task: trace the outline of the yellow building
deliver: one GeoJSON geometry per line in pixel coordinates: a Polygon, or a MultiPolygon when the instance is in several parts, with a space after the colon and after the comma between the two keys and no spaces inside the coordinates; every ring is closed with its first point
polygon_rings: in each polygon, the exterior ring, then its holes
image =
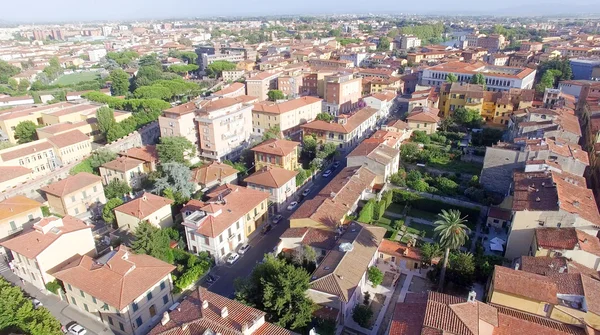
{"type": "Polygon", "coordinates": [[[322,99],[309,96],[305,96],[280,103],[268,102],[267,101],[254,104],[252,111],[252,128],[255,135],[261,136],[271,128],[278,126],[284,136],[292,136],[300,131],[300,125],[314,120],[322,109],[322,99]]]}
{"type": "Polygon", "coordinates": [[[442,112],[445,118],[452,116],[453,112],[460,107],[478,110],[481,113],[483,106],[484,89],[482,85],[478,85],[455,82],[453,83],[444,83],[441,88],[439,97],[440,101],[438,105],[439,108],[442,112]]]}
{"type": "Polygon", "coordinates": [[[91,142],[90,138],[79,130],[74,130],[47,138],[47,141],[53,145],[62,166],[63,165],[67,165],[76,161],[82,160],[86,157],[91,154],[91,142]]]}
{"type": "Polygon", "coordinates": [[[161,228],[166,228],[173,225],[173,219],[171,210],[171,206],[173,200],[155,195],[150,193],[145,193],[140,197],[128,202],[114,209],[116,219],[119,229],[130,231],[135,231],[140,222],[146,221],[155,226],[161,228]]]}
{"type": "Polygon", "coordinates": [[[409,129],[423,131],[428,134],[432,134],[436,132],[440,119],[438,115],[440,111],[436,108],[420,107],[415,107],[406,118],[406,122],[408,125],[409,129]]]}
{"type": "MultiPolygon", "coordinates": [[[[0,202],[0,242],[5,240],[24,229],[32,226],[35,220],[42,217],[42,212],[41,210],[42,204],[37,201],[21,196],[16,196],[4,200],[0,202]]],[[[3,248],[0,248],[0,254],[4,253],[3,248]]]]}
{"type": "Polygon", "coordinates": [[[256,171],[260,170],[263,166],[276,166],[288,170],[295,170],[299,167],[298,160],[298,148],[301,143],[286,140],[274,139],[270,139],[250,149],[254,152],[256,171]]]}
{"type": "Polygon", "coordinates": [[[21,166],[0,166],[0,192],[7,192],[14,188],[27,182],[32,178],[33,174],[31,169],[21,166]]]}
{"type": "Polygon", "coordinates": [[[8,148],[0,151],[0,166],[7,167],[15,167],[19,166],[31,170],[31,177],[34,178],[47,174],[54,170],[59,166],[56,152],[53,145],[44,139],[8,148]]]}
{"type": "Polygon", "coordinates": [[[81,172],[77,174],[66,178],[42,188],[41,191],[45,193],[50,208],[52,212],[62,215],[71,215],[75,216],[102,205],[106,203],[106,198],[105,196],[101,177],[85,172],[81,172]]]}

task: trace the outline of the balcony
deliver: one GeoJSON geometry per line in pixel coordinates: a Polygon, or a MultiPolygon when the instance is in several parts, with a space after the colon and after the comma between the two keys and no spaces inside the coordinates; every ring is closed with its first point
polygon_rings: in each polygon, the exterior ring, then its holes
{"type": "Polygon", "coordinates": [[[235,235],[231,234],[233,235],[231,235],[228,237],[228,241],[230,241],[234,239],[235,235]]]}
{"type": "Polygon", "coordinates": [[[7,233],[8,236],[10,236],[14,234],[16,234],[22,231],[23,229],[22,225],[21,227],[18,227],[14,229],[9,230],[7,233]]]}

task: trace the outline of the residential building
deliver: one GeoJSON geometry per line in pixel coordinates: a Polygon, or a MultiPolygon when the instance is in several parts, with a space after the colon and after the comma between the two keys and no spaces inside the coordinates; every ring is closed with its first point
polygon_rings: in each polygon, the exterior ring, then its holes
{"type": "Polygon", "coordinates": [[[237,184],[238,175],[239,171],[231,166],[221,162],[214,161],[209,164],[203,165],[200,167],[192,170],[192,181],[197,185],[197,189],[201,190],[205,192],[215,187],[227,184],[237,184]]]}
{"type": "Polygon", "coordinates": [[[322,99],[310,96],[306,96],[278,103],[265,101],[254,104],[252,111],[252,130],[255,135],[261,136],[271,128],[278,127],[284,136],[296,136],[301,130],[299,126],[315,119],[322,109],[322,99]]]}
{"type": "Polygon", "coordinates": [[[388,130],[381,129],[377,131],[367,139],[364,140],[363,143],[371,143],[384,144],[390,147],[395,149],[399,149],[402,142],[410,138],[412,131],[405,131],[403,130],[399,132],[388,130]]]}
{"type": "Polygon", "coordinates": [[[364,166],[376,175],[376,184],[385,184],[390,176],[398,171],[400,158],[400,150],[394,148],[385,144],[381,144],[368,141],[364,141],[351,152],[347,156],[347,167],[357,167],[364,166]]]}
{"type": "Polygon", "coordinates": [[[600,267],[600,241],[595,235],[591,235],[579,229],[566,227],[558,228],[547,227],[535,228],[533,240],[530,247],[530,255],[537,257],[555,257],[559,255],[576,262],[586,267],[597,271],[600,267]]]}
{"type": "Polygon", "coordinates": [[[211,199],[205,202],[191,199],[182,210],[184,220],[182,224],[185,228],[188,249],[195,254],[205,250],[219,265],[225,263],[227,257],[230,252],[234,252],[243,244],[256,235],[267,222],[268,216],[268,193],[235,185],[226,184],[205,195],[211,199]]]}
{"type": "Polygon", "coordinates": [[[399,135],[397,142],[394,143],[397,145],[393,145],[387,144],[393,147],[399,149],[401,142],[411,137],[412,133],[412,129],[407,122],[397,119],[393,120],[390,120],[386,125],[382,126],[382,130],[378,130],[377,132],[372,135],[370,139],[374,137],[383,130],[388,132],[392,135],[399,135]]]}
{"type": "Polygon", "coordinates": [[[60,165],[66,165],[82,160],[91,154],[91,139],[79,130],[77,129],[47,138],[48,142],[53,145],[55,151],[58,157],[60,165]]]}
{"type": "Polygon", "coordinates": [[[301,92],[301,88],[303,85],[303,73],[299,71],[286,71],[289,73],[280,75],[277,79],[277,89],[281,91],[286,97],[291,98],[299,97],[301,92]]]}
{"type": "Polygon", "coordinates": [[[542,172],[515,172],[513,183],[513,203],[512,207],[513,213],[506,249],[505,257],[511,259],[528,254],[535,228],[542,227],[574,227],[595,236],[600,228],[600,217],[593,192],[586,187],[586,182],[584,178],[564,172],[560,173],[552,171],[544,171],[542,172]]]}
{"type": "Polygon", "coordinates": [[[337,231],[338,228],[347,224],[347,216],[355,212],[358,206],[358,202],[374,196],[373,191],[376,181],[377,175],[364,166],[357,167],[347,167],[342,170],[316,195],[311,199],[304,201],[300,206],[290,217],[290,228],[313,228],[331,231],[337,231]]]}
{"type": "Polygon", "coordinates": [[[595,57],[593,58],[575,58],[569,60],[571,68],[573,75],[573,80],[597,80],[600,76],[600,58],[595,57]]]}
{"type": "Polygon", "coordinates": [[[436,132],[440,119],[438,115],[440,111],[436,108],[420,107],[415,107],[408,115],[406,118],[406,122],[409,128],[415,130],[423,131],[427,134],[432,134],[436,132]]]}
{"type": "Polygon", "coordinates": [[[0,192],[6,192],[27,182],[32,179],[33,173],[31,169],[21,166],[0,166],[0,192]]]}
{"type": "Polygon", "coordinates": [[[356,222],[351,222],[348,228],[339,238],[334,249],[328,252],[312,275],[309,289],[307,293],[310,299],[322,308],[327,308],[334,311],[336,324],[343,324],[352,318],[352,310],[356,304],[361,304],[364,299],[367,284],[367,271],[369,267],[375,265],[378,255],[378,249],[385,234],[385,228],[360,224],[356,222]]]}
{"type": "Polygon", "coordinates": [[[254,335],[294,335],[294,332],[265,321],[266,313],[241,303],[213,293],[204,288],[199,286],[175,309],[164,313],[160,323],[150,331],[147,335],[177,335],[181,333],[181,325],[185,324],[194,334],[231,334],[254,335]]]}
{"type": "Polygon", "coordinates": [[[369,107],[365,107],[351,114],[340,114],[335,122],[328,122],[320,120],[316,120],[308,123],[301,126],[304,135],[313,135],[319,143],[333,143],[339,146],[341,151],[349,151],[371,134],[376,124],[378,110],[369,107]]]}
{"type": "Polygon", "coordinates": [[[222,71],[222,77],[224,82],[232,82],[237,80],[243,77],[246,71],[242,70],[228,70],[226,71],[222,71]]]}
{"type": "Polygon", "coordinates": [[[489,54],[487,58],[487,63],[494,66],[508,66],[510,57],[510,56],[511,55],[494,53],[495,54],[489,54]]]}
{"type": "Polygon", "coordinates": [[[262,72],[254,76],[246,79],[246,95],[256,97],[259,101],[263,101],[268,99],[267,93],[271,90],[277,89],[277,78],[282,74],[279,72],[262,72]]]}
{"type": "Polygon", "coordinates": [[[288,254],[300,251],[306,246],[309,246],[315,250],[317,257],[317,261],[319,264],[327,253],[335,248],[337,239],[339,238],[339,232],[314,228],[300,227],[302,228],[288,228],[280,237],[280,241],[275,252],[277,254],[284,252],[288,254]]]}
{"type": "Polygon", "coordinates": [[[99,210],[107,200],[105,196],[101,177],[85,172],[81,172],[41,188],[40,191],[44,193],[47,199],[50,210],[55,214],[77,216],[92,210],[99,210]]]}
{"type": "Polygon", "coordinates": [[[161,316],[173,305],[174,301],[171,292],[173,288],[171,273],[176,267],[148,255],[134,253],[122,245],[116,249],[96,259],[86,255],[76,257],[53,272],[54,276],[63,282],[67,300],[71,305],[75,306],[83,312],[87,312],[97,320],[103,323],[115,334],[123,334],[138,335],[147,334],[156,324],[161,316]]]}
{"type": "Polygon", "coordinates": [[[416,247],[410,246],[396,241],[392,241],[387,239],[383,239],[379,247],[378,252],[379,253],[377,262],[389,263],[401,271],[411,271],[420,269],[423,261],[420,250],[416,247]]]}
{"type": "Polygon", "coordinates": [[[349,69],[354,67],[354,62],[350,60],[343,60],[327,59],[313,58],[308,60],[309,65],[312,67],[316,67],[342,69],[349,69]]]}
{"type": "Polygon", "coordinates": [[[559,138],[572,143],[579,143],[582,133],[579,121],[573,110],[564,108],[557,109],[535,108],[528,108],[514,112],[510,117],[508,136],[510,140],[522,139],[533,139],[554,137],[559,138]]]}
{"type": "Polygon", "coordinates": [[[421,107],[438,108],[439,95],[435,88],[431,87],[417,90],[410,94],[410,98],[407,99],[408,107],[406,104],[402,104],[400,108],[401,110],[405,110],[409,113],[416,107],[421,107]]]}
{"type": "Polygon", "coordinates": [[[192,143],[195,147],[199,148],[199,140],[197,131],[198,125],[195,119],[196,117],[197,106],[195,101],[191,101],[186,103],[164,110],[158,120],[160,129],[161,137],[178,136],[184,137],[192,143]]]}
{"type": "Polygon", "coordinates": [[[94,237],[90,226],[75,217],[67,216],[60,218],[51,216],[44,218],[37,222],[30,228],[25,229],[19,234],[6,241],[0,243],[6,249],[10,251],[14,273],[24,280],[30,283],[42,291],[46,289],[45,285],[56,278],[49,272],[58,265],[76,255],[88,255],[92,256],[96,253],[94,237]]]}
{"type": "Polygon", "coordinates": [[[452,83],[446,83],[441,86],[439,95],[440,99],[438,106],[441,110],[445,118],[452,116],[454,111],[460,108],[466,108],[478,110],[480,114],[483,109],[484,93],[484,89],[483,85],[477,85],[459,82],[452,83]]]}
{"type": "Polygon", "coordinates": [[[134,189],[139,189],[142,185],[142,181],[146,176],[144,169],[145,162],[138,159],[125,156],[120,156],[113,160],[103,164],[99,169],[104,185],[108,185],[113,180],[119,180],[124,182],[134,189]]]}
{"type": "Polygon", "coordinates": [[[357,107],[359,99],[362,97],[362,78],[354,78],[353,74],[341,73],[337,74],[329,75],[324,76],[324,94],[323,107],[322,111],[329,113],[335,116],[352,111],[357,107]]]}
{"type": "Polygon", "coordinates": [[[199,156],[203,159],[208,160],[222,161],[228,159],[233,159],[239,156],[242,150],[248,146],[250,137],[252,133],[252,104],[256,99],[245,96],[240,96],[235,98],[224,98],[212,100],[204,100],[199,103],[199,110],[197,111],[195,120],[198,124],[198,135],[200,142],[199,156]]]}
{"type": "Polygon", "coordinates": [[[539,42],[522,42],[520,46],[520,51],[533,52],[541,52],[543,48],[543,43],[539,42]]]}
{"type": "Polygon", "coordinates": [[[32,142],[8,148],[0,151],[0,166],[6,167],[11,166],[19,166],[31,170],[32,174],[32,179],[49,173],[59,167],[58,158],[55,151],[54,146],[45,140],[40,140],[32,142]]]}
{"type": "Polygon", "coordinates": [[[397,106],[395,102],[397,96],[395,92],[389,91],[382,91],[384,92],[372,94],[371,96],[364,97],[363,100],[367,106],[378,110],[378,114],[377,116],[380,124],[387,120],[389,116],[397,110],[397,106]]]}
{"type": "Polygon", "coordinates": [[[499,229],[504,229],[508,227],[512,218],[512,210],[508,209],[502,207],[490,206],[488,210],[486,224],[487,227],[493,227],[499,229]]]}
{"type": "Polygon", "coordinates": [[[124,157],[128,157],[140,160],[144,162],[144,167],[143,169],[144,173],[149,173],[157,170],[157,166],[159,159],[158,154],[156,149],[156,145],[147,144],[140,147],[131,148],[125,151],[120,152],[119,155],[124,157]]]}
{"type": "Polygon", "coordinates": [[[403,50],[407,50],[413,48],[417,48],[421,46],[421,41],[418,37],[411,35],[402,35],[400,38],[400,47],[399,49],[403,50]]]}
{"type": "MultiPolygon", "coordinates": [[[[36,201],[19,195],[0,201],[0,243],[10,238],[24,229],[31,228],[36,221],[43,216],[41,210],[42,204],[36,201]]],[[[4,248],[0,248],[0,254],[5,254],[4,248]]]]}
{"type": "Polygon", "coordinates": [[[298,149],[301,143],[297,142],[279,139],[269,139],[250,149],[254,152],[254,158],[256,169],[259,170],[265,166],[276,166],[287,170],[294,171],[299,168],[298,158],[299,154],[298,149]]]}
{"type": "Polygon", "coordinates": [[[246,86],[244,83],[240,83],[236,82],[237,83],[232,83],[232,84],[213,93],[212,92],[212,96],[223,98],[227,97],[229,98],[233,98],[241,96],[246,94],[246,86]]]}
{"type": "Polygon", "coordinates": [[[511,88],[528,89],[532,89],[534,82],[536,70],[529,68],[522,68],[494,66],[480,62],[469,63],[457,61],[437,65],[424,69],[420,79],[421,85],[434,86],[440,86],[446,82],[447,75],[451,73],[457,76],[459,82],[469,82],[474,74],[480,73],[484,75],[486,82],[486,89],[492,91],[506,91],[511,88]]]}
{"type": "Polygon", "coordinates": [[[284,169],[277,166],[270,166],[268,165],[256,170],[257,171],[243,180],[247,185],[248,188],[257,190],[269,193],[269,200],[272,205],[270,209],[272,213],[282,211],[291,200],[295,199],[296,187],[296,176],[299,171],[284,169]]]}
{"type": "Polygon", "coordinates": [[[166,228],[173,225],[173,220],[171,207],[173,200],[159,196],[146,192],[144,192],[141,196],[115,208],[114,211],[118,227],[122,230],[126,230],[132,232],[136,229],[140,222],[147,222],[159,228],[166,228]]]}

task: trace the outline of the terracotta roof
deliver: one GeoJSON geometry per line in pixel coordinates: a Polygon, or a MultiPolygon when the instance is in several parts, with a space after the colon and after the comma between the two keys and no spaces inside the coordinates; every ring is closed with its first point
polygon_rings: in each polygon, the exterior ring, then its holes
{"type": "Polygon", "coordinates": [[[512,335],[533,334],[556,335],[586,335],[585,329],[579,327],[570,325],[536,315],[523,312],[495,304],[490,304],[498,311],[498,327],[494,329],[493,335],[512,335]]]}
{"type": "Polygon", "coordinates": [[[196,103],[193,101],[192,101],[176,106],[172,107],[163,111],[166,113],[183,115],[195,112],[197,109],[196,103]]]}
{"type": "Polygon", "coordinates": [[[563,140],[551,138],[546,138],[545,141],[548,148],[551,152],[559,155],[566,158],[571,159],[575,159],[584,164],[589,166],[589,158],[587,153],[582,147],[577,144],[573,144],[563,140]]]}
{"type": "Polygon", "coordinates": [[[384,239],[379,247],[379,252],[389,255],[393,256],[406,258],[413,259],[419,261],[422,259],[421,251],[417,248],[412,247],[408,247],[406,244],[395,241],[391,241],[386,239],[384,239]]]}
{"type": "Polygon", "coordinates": [[[212,95],[225,95],[230,94],[239,90],[241,90],[245,89],[245,84],[236,82],[237,83],[233,83],[227,87],[213,93],[212,95]]]}
{"type": "Polygon", "coordinates": [[[306,234],[304,235],[301,243],[304,245],[308,245],[312,247],[327,250],[331,250],[335,246],[336,240],[337,232],[323,230],[321,229],[308,228],[306,234]]]}
{"type": "Polygon", "coordinates": [[[544,276],[547,276],[552,273],[558,272],[559,269],[564,266],[565,267],[567,266],[567,262],[566,258],[562,257],[545,257],[525,256],[521,256],[519,263],[519,270],[527,272],[533,273],[544,276]]]}
{"type": "Polygon", "coordinates": [[[600,315],[600,281],[591,278],[586,276],[581,276],[581,279],[585,296],[585,300],[587,305],[587,309],[596,315],[600,315]]]}
{"type": "Polygon", "coordinates": [[[298,142],[291,141],[280,139],[269,139],[257,145],[250,150],[257,152],[279,156],[285,156],[293,152],[301,144],[298,142]]]}
{"type": "Polygon", "coordinates": [[[398,146],[403,136],[401,133],[393,131],[379,129],[368,138],[362,141],[364,142],[371,143],[385,144],[389,146],[394,148],[398,146]]]}
{"type": "Polygon", "coordinates": [[[488,213],[488,217],[495,218],[506,221],[510,220],[512,216],[512,212],[509,210],[499,207],[495,207],[491,206],[488,213]]]}
{"type": "Polygon", "coordinates": [[[391,101],[395,99],[397,95],[395,93],[388,91],[384,91],[386,92],[376,93],[370,96],[372,97],[382,101],[391,101]]]}
{"type": "Polygon", "coordinates": [[[192,200],[187,203],[181,212],[192,211],[190,212],[203,211],[206,215],[197,221],[193,222],[184,221],[185,226],[195,229],[200,234],[205,236],[216,237],[253,209],[269,197],[269,193],[234,185],[226,184],[206,195],[212,198],[206,202],[196,200],[192,200]]]}
{"type": "MultiPolygon", "coordinates": [[[[408,303],[397,303],[395,306],[390,328],[389,335],[422,335],[423,323],[427,304],[425,300],[424,302],[408,303]]],[[[417,294],[408,292],[405,299],[409,300],[411,295],[417,294]]]]}
{"type": "Polygon", "coordinates": [[[570,213],[576,214],[593,224],[600,225],[600,216],[593,191],[587,188],[585,178],[564,172],[560,173],[555,172],[551,172],[553,182],[556,184],[556,189],[559,201],[560,209],[570,213]]]}
{"type": "Polygon", "coordinates": [[[348,302],[353,295],[369,266],[386,232],[384,228],[364,225],[357,223],[351,223],[345,233],[338,240],[338,246],[344,243],[352,244],[353,250],[346,252],[335,249],[330,251],[319,265],[312,275],[311,285],[311,289],[338,296],[341,301],[348,302]]]}
{"type": "Polygon", "coordinates": [[[133,158],[147,162],[157,162],[159,159],[157,151],[155,145],[143,145],[145,146],[132,148],[125,151],[119,153],[119,155],[133,158]]]}
{"type": "Polygon", "coordinates": [[[293,178],[298,174],[298,171],[292,171],[278,167],[265,166],[251,175],[244,179],[245,182],[277,189],[283,186],[289,182],[293,178]]]}
{"type": "Polygon", "coordinates": [[[192,180],[193,182],[205,185],[215,181],[221,181],[229,176],[236,175],[239,171],[231,166],[227,164],[220,162],[215,162],[211,163],[192,170],[192,180]]]}
{"type": "Polygon", "coordinates": [[[529,68],[523,68],[499,66],[492,66],[479,61],[471,63],[457,61],[453,61],[433,66],[428,68],[429,70],[449,72],[455,73],[470,74],[481,73],[485,76],[494,77],[502,77],[522,79],[536,70],[529,68]],[[512,70],[513,74],[506,73],[506,70],[512,70]]]}
{"type": "Polygon", "coordinates": [[[48,141],[53,144],[58,148],[62,148],[73,145],[83,142],[90,142],[90,138],[79,130],[74,130],[57,135],[47,138],[47,142],[48,141]]]}
{"type": "Polygon", "coordinates": [[[303,238],[310,228],[304,227],[300,228],[290,228],[286,229],[280,237],[281,238],[303,238]]]}
{"type": "Polygon", "coordinates": [[[441,120],[438,116],[439,110],[436,108],[423,107],[419,106],[413,109],[406,119],[409,121],[424,122],[433,123],[437,123],[441,120]]]}
{"type": "Polygon", "coordinates": [[[109,162],[103,164],[102,167],[112,170],[123,172],[126,172],[140,166],[144,164],[144,161],[137,159],[125,156],[121,156],[109,162]]]}
{"type": "Polygon", "coordinates": [[[141,220],[147,217],[165,206],[170,206],[173,202],[173,200],[155,195],[150,193],[144,192],[142,196],[126,203],[120,206],[115,208],[114,210],[128,215],[133,216],[141,220]]]}
{"type": "Polygon", "coordinates": [[[345,118],[345,124],[337,122],[328,122],[320,120],[315,120],[300,126],[301,128],[306,129],[329,131],[348,134],[346,133],[350,133],[378,112],[375,108],[365,107],[350,115],[342,114],[337,118],[345,118]]]}
{"type": "Polygon", "coordinates": [[[279,103],[271,102],[267,101],[261,102],[254,104],[253,112],[259,112],[275,114],[281,114],[289,112],[311,104],[321,103],[322,99],[316,97],[306,96],[298,98],[279,103]]]}
{"type": "MultiPolygon", "coordinates": [[[[198,335],[207,334],[207,330],[212,331],[209,333],[219,333],[225,335],[243,335],[242,328],[245,324],[250,329],[256,322],[265,318],[265,313],[257,309],[245,305],[239,302],[224,297],[211,292],[199,286],[195,291],[184,300],[179,307],[169,313],[169,321],[163,325],[159,323],[147,334],[152,335],[198,335]],[[221,317],[221,310],[226,307],[229,314],[224,318],[221,317]],[[205,309],[203,307],[203,301],[209,302],[205,309]],[[187,329],[184,332],[181,325],[186,325],[187,329]]],[[[264,322],[265,323],[250,335],[291,335],[295,333],[270,323],[264,322]]]]}
{"type": "Polygon", "coordinates": [[[407,123],[403,121],[398,119],[399,120],[392,120],[387,123],[388,128],[389,127],[392,127],[396,129],[400,129],[407,130],[409,129],[409,127],[407,123]]]}
{"type": "Polygon", "coordinates": [[[389,146],[385,144],[382,144],[370,142],[365,142],[363,141],[351,152],[346,157],[364,156],[376,162],[386,165],[392,162],[394,158],[399,157],[400,151],[389,146]]]}
{"type": "Polygon", "coordinates": [[[79,173],[68,177],[52,184],[46,186],[40,189],[41,191],[60,197],[65,196],[97,183],[101,182],[101,177],[85,172],[81,172],[79,173]]]}
{"type": "Polygon", "coordinates": [[[36,223],[33,227],[26,229],[14,237],[0,244],[8,249],[12,250],[30,259],[34,259],[48,247],[64,235],[76,231],[86,229],[90,229],[90,239],[91,237],[91,226],[86,225],[86,223],[74,217],[68,215],[62,218],[55,217],[46,217],[36,223]],[[53,230],[49,228],[54,227],[53,230]]]}
{"type": "Polygon", "coordinates": [[[494,289],[501,292],[524,297],[534,300],[554,304],[558,304],[557,295],[557,285],[553,280],[547,277],[523,271],[520,271],[500,266],[495,266],[493,281],[494,289]]]}
{"type": "Polygon", "coordinates": [[[65,265],[55,270],[52,275],[65,283],[70,284],[79,289],[117,309],[122,310],[161,281],[166,276],[174,270],[175,266],[145,254],[135,254],[123,245],[117,249],[95,260],[86,255],[78,257],[65,265]]]}
{"type": "Polygon", "coordinates": [[[36,208],[42,207],[42,204],[37,201],[28,198],[20,195],[18,195],[13,197],[0,201],[0,221],[4,221],[8,219],[16,216],[20,216],[36,208]]]}
{"type": "Polygon", "coordinates": [[[6,149],[0,153],[0,158],[5,162],[29,155],[42,152],[53,148],[52,144],[44,140],[41,140],[31,145],[28,144],[6,149]]]}
{"type": "Polygon", "coordinates": [[[0,166],[0,183],[1,183],[20,177],[25,175],[32,174],[32,170],[28,168],[21,166],[0,166]]]}
{"type": "MultiPolygon", "coordinates": [[[[198,102],[197,106],[200,110],[199,114],[206,114],[215,111],[230,107],[239,104],[243,104],[248,102],[244,96],[240,96],[234,98],[226,97],[210,100],[202,100],[198,102]]],[[[250,98],[251,100],[255,98],[250,98]]]]}

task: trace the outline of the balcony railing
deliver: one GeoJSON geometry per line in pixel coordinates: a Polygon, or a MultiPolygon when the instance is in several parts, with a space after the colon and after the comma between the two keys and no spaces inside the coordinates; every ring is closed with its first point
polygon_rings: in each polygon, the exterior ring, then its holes
{"type": "Polygon", "coordinates": [[[23,229],[23,227],[17,227],[17,228],[9,230],[7,234],[10,236],[11,235],[21,232],[23,229]]]}

